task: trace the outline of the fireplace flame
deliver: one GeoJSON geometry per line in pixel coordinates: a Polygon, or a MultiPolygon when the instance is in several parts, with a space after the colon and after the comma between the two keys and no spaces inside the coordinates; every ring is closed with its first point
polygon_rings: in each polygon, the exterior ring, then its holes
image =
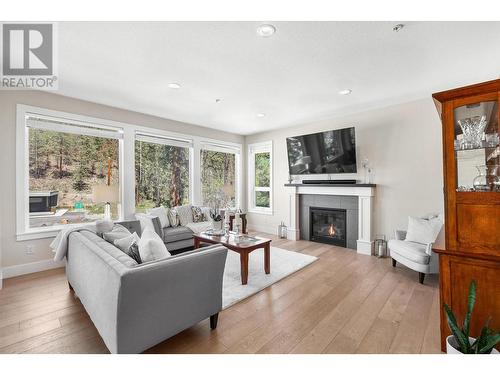
{"type": "Polygon", "coordinates": [[[333,224],[331,224],[328,230],[329,237],[330,236],[334,236],[336,232],[334,228],[333,224]]]}

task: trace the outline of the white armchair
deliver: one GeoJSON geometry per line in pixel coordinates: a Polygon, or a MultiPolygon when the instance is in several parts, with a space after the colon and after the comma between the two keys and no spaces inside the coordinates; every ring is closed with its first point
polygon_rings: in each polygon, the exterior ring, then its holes
{"type": "Polygon", "coordinates": [[[403,230],[395,230],[395,239],[389,240],[388,247],[394,268],[398,262],[419,273],[419,281],[422,285],[426,274],[435,274],[439,273],[438,259],[438,254],[432,251],[433,242],[427,243],[423,243],[408,241],[406,239],[407,232],[403,230]]]}

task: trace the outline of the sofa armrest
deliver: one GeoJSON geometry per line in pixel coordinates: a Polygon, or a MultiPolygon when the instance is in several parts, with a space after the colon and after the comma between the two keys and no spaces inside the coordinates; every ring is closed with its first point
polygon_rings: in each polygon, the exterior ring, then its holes
{"type": "Polygon", "coordinates": [[[395,230],[395,238],[398,240],[405,240],[407,232],[408,231],[400,230],[395,230]]]}
{"type": "Polygon", "coordinates": [[[117,336],[117,349],[119,353],[136,353],[154,345],[175,334],[219,312],[222,308],[222,288],[224,268],[228,249],[221,245],[185,255],[166,259],[162,261],[146,264],[129,269],[122,277],[118,313],[117,336]]]}

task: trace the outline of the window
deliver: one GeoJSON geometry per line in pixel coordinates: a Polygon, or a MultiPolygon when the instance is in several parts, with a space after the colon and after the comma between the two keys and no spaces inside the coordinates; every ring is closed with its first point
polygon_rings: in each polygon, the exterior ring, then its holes
{"type": "Polygon", "coordinates": [[[239,207],[241,192],[241,144],[222,141],[146,127],[18,104],[16,130],[16,235],[18,241],[54,237],[64,225],[91,222],[104,216],[104,210],[107,202],[111,203],[112,219],[133,218],[135,212],[142,212],[159,205],[170,207],[183,204],[228,206],[239,207]]]}
{"type": "Polygon", "coordinates": [[[143,212],[150,208],[161,206],[172,207],[190,203],[190,155],[191,141],[141,134],[137,134],[135,142],[135,192],[136,212],[143,212]]]}
{"type": "Polygon", "coordinates": [[[249,194],[249,210],[251,211],[265,213],[272,213],[272,142],[265,142],[261,143],[248,145],[248,172],[249,194]]]}
{"type": "Polygon", "coordinates": [[[238,207],[237,180],[238,150],[228,147],[214,145],[204,144],[200,152],[202,204],[214,208],[216,207],[221,208],[229,207],[233,208],[238,207]]]}
{"type": "Polygon", "coordinates": [[[120,216],[120,169],[119,154],[122,132],[118,129],[111,129],[94,124],[74,122],[64,119],[30,114],[25,117],[25,124],[28,153],[27,167],[28,177],[28,203],[26,209],[27,229],[57,227],[62,225],[91,222],[103,217],[105,203],[110,201],[112,217],[117,220],[120,216]]]}

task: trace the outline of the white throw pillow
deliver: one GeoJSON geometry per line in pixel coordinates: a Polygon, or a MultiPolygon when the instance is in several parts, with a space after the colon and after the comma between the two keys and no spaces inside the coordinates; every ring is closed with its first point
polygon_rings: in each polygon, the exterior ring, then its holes
{"type": "Polygon", "coordinates": [[[408,228],[406,237],[404,241],[418,242],[416,243],[426,244],[433,243],[436,239],[442,227],[443,221],[440,215],[430,219],[426,219],[411,217],[408,218],[408,228]]]}
{"type": "Polygon", "coordinates": [[[153,230],[154,232],[154,225],[152,219],[157,216],[154,216],[149,214],[141,213],[135,213],[135,218],[140,221],[141,228],[141,232],[143,232],[148,228],[153,230]]]}
{"type": "Polygon", "coordinates": [[[143,232],[138,244],[139,252],[142,262],[146,262],[166,258],[172,256],[168,251],[163,241],[160,237],[154,230],[155,229],[146,228],[143,232]]]}
{"type": "Polygon", "coordinates": [[[162,228],[169,227],[170,225],[168,216],[168,212],[166,208],[162,206],[148,210],[147,213],[150,215],[158,217],[160,221],[162,228]]]}

